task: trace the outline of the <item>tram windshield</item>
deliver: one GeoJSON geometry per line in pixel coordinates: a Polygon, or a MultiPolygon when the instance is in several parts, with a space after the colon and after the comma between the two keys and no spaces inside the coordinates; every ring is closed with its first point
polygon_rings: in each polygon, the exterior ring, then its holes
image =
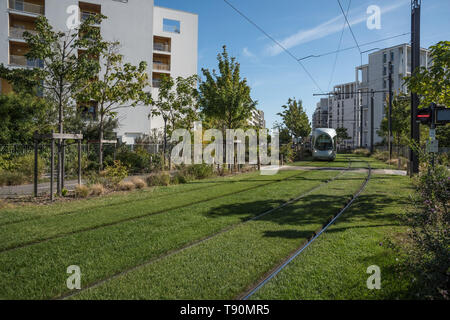
{"type": "Polygon", "coordinates": [[[330,136],[323,134],[322,134],[316,138],[315,146],[315,150],[316,149],[320,151],[326,151],[333,150],[333,141],[330,137],[330,136]]]}

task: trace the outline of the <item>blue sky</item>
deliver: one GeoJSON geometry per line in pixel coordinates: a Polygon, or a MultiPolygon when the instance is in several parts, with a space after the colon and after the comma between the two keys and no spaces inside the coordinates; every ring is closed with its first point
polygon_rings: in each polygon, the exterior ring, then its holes
{"type": "MultiPolygon", "coordinates": [[[[280,118],[276,115],[291,96],[303,100],[303,104],[310,118],[319,99],[312,93],[320,93],[319,89],[295,61],[253,26],[234,11],[222,0],[155,0],[156,5],[197,13],[199,17],[199,76],[202,68],[217,68],[216,57],[223,45],[227,45],[229,53],[236,57],[241,65],[241,73],[248,81],[251,86],[253,99],[258,100],[258,108],[264,110],[268,129],[280,118]]],[[[337,50],[345,21],[337,0],[228,0],[235,6],[276,39],[284,45],[298,58],[337,50]]],[[[361,44],[405,33],[410,31],[410,0],[352,0],[348,16],[357,41],[361,44]],[[369,5],[378,5],[381,9],[381,29],[368,30],[366,23],[368,16],[366,12],[369,5]]],[[[360,62],[360,54],[356,48],[339,54],[333,78],[332,71],[336,55],[304,60],[303,63],[323,91],[331,90],[334,85],[355,80],[355,68],[360,62]]],[[[421,46],[427,47],[441,40],[450,40],[450,0],[422,0],[422,15],[421,46]]],[[[362,47],[362,51],[374,48],[383,48],[410,41],[410,34],[398,38],[362,47]]],[[[347,26],[343,35],[341,48],[353,47],[355,43],[347,26]]],[[[340,0],[345,11],[350,0],[340,0]]],[[[367,63],[367,54],[364,54],[363,63],[367,63]]]]}

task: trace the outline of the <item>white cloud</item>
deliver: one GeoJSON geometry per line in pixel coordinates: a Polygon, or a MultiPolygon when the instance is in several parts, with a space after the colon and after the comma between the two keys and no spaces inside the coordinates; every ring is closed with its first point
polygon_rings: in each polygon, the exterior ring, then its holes
{"type": "Polygon", "coordinates": [[[246,46],[244,49],[243,47],[243,55],[250,58],[254,58],[257,56],[251,52],[246,46]]]}
{"type": "MultiPolygon", "coordinates": [[[[323,38],[330,35],[341,31],[345,21],[343,15],[341,14],[319,25],[309,29],[303,29],[294,34],[278,42],[287,49],[295,47],[301,44],[307,43],[311,41],[323,38]]],[[[348,17],[357,16],[355,19],[349,19],[349,23],[352,27],[366,21],[368,17],[366,13],[366,8],[362,9],[356,9],[348,13],[348,17]]],[[[382,14],[387,13],[409,3],[409,1],[397,1],[392,5],[381,8],[382,14]]],[[[274,44],[267,48],[266,52],[271,56],[275,56],[279,54],[283,51],[278,45],[274,44]]]]}

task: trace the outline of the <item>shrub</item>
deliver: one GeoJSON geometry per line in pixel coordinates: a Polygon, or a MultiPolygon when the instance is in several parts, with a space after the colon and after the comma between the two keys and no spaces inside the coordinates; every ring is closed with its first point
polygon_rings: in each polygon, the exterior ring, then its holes
{"type": "Polygon", "coordinates": [[[171,179],[169,174],[165,172],[162,172],[160,173],[148,176],[147,178],[147,182],[148,186],[166,186],[170,185],[171,179]]]}
{"type": "Polygon", "coordinates": [[[377,152],[372,156],[376,159],[381,161],[385,161],[389,159],[389,153],[388,151],[384,151],[382,152],[377,152]]]}
{"type": "Polygon", "coordinates": [[[2,170],[1,172],[0,170],[0,185],[3,186],[5,185],[10,186],[20,185],[25,183],[29,181],[29,179],[22,173],[17,171],[13,171],[11,172],[2,170]]]}
{"type": "Polygon", "coordinates": [[[62,196],[65,197],[67,196],[69,191],[65,188],[64,187],[61,191],[62,196]]]}
{"type": "Polygon", "coordinates": [[[132,183],[134,184],[137,189],[142,189],[146,187],[147,186],[144,180],[143,180],[140,178],[136,177],[132,179],[132,183]]]}
{"type": "Polygon", "coordinates": [[[133,182],[129,181],[122,181],[118,184],[117,188],[118,190],[123,191],[131,191],[135,189],[135,184],[133,182]]]}
{"type": "Polygon", "coordinates": [[[288,163],[294,161],[294,152],[292,148],[292,143],[289,143],[289,144],[281,146],[280,149],[280,159],[282,154],[283,155],[283,159],[285,163],[288,163]]]}
{"type": "Polygon", "coordinates": [[[450,178],[448,168],[441,166],[432,167],[427,155],[421,153],[425,159],[425,169],[414,181],[416,192],[412,198],[414,207],[399,216],[408,227],[405,241],[395,241],[405,257],[404,266],[406,270],[416,277],[415,285],[420,298],[433,298],[449,299],[448,286],[450,282],[450,235],[448,231],[450,227],[450,221],[448,211],[448,204],[450,200],[450,178]]]}
{"type": "Polygon", "coordinates": [[[180,171],[175,174],[175,175],[172,179],[173,184],[185,184],[192,180],[192,177],[188,174],[185,172],[180,171]]]}
{"type": "Polygon", "coordinates": [[[212,167],[211,165],[203,164],[196,164],[187,168],[186,171],[187,173],[197,179],[204,179],[213,176],[214,172],[212,167]]]}
{"type": "Polygon", "coordinates": [[[353,150],[353,154],[359,155],[368,156],[370,155],[370,151],[368,149],[362,148],[357,149],[353,150]]]}
{"type": "Polygon", "coordinates": [[[100,176],[104,178],[103,183],[106,187],[113,188],[114,188],[124,179],[128,176],[128,170],[126,166],[121,163],[121,161],[117,160],[115,160],[113,165],[109,166],[106,167],[104,171],[101,172],[100,176]]]}
{"type": "Polygon", "coordinates": [[[84,185],[77,185],[75,189],[75,196],[78,198],[87,198],[89,196],[90,192],[90,190],[88,186],[84,185]]]}
{"type": "Polygon", "coordinates": [[[150,153],[145,150],[141,147],[137,147],[134,151],[129,150],[128,147],[122,147],[117,154],[116,158],[129,168],[134,172],[149,172],[150,168],[151,159],[152,157],[150,153]]]}
{"type": "Polygon", "coordinates": [[[105,189],[103,185],[101,184],[95,184],[91,186],[91,195],[98,196],[100,196],[104,194],[105,193],[105,189]]]}

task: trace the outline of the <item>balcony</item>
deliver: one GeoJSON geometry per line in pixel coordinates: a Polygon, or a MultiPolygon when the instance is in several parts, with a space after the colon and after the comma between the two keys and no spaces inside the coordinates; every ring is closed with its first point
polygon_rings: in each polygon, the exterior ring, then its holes
{"type": "Polygon", "coordinates": [[[166,52],[170,52],[170,46],[168,44],[160,43],[154,43],[154,50],[159,51],[166,52]]]}
{"type": "Polygon", "coordinates": [[[45,10],[44,1],[35,1],[36,3],[27,2],[18,0],[9,0],[9,9],[11,9],[22,12],[40,15],[44,15],[45,14],[45,10]],[[41,4],[37,4],[38,2],[43,3],[41,4]]]}
{"type": "Polygon", "coordinates": [[[9,36],[10,38],[19,39],[23,40],[24,38],[23,34],[25,33],[23,32],[29,32],[30,34],[37,35],[37,31],[28,29],[13,27],[11,27],[9,31],[9,36]]]}
{"type": "Polygon", "coordinates": [[[42,68],[43,66],[43,61],[38,59],[29,59],[25,56],[17,55],[10,55],[10,65],[20,66],[23,67],[38,68],[42,68]]]}
{"type": "Polygon", "coordinates": [[[170,71],[170,64],[164,63],[159,61],[155,61],[153,64],[153,68],[154,70],[165,71],[170,71]]]}
{"type": "Polygon", "coordinates": [[[161,84],[161,79],[153,79],[152,82],[152,87],[157,88],[159,88],[161,84]]]}
{"type": "Polygon", "coordinates": [[[154,51],[157,51],[170,53],[171,51],[171,39],[169,38],[157,36],[154,36],[154,42],[153,40],[154,46],[154,51]]]}

